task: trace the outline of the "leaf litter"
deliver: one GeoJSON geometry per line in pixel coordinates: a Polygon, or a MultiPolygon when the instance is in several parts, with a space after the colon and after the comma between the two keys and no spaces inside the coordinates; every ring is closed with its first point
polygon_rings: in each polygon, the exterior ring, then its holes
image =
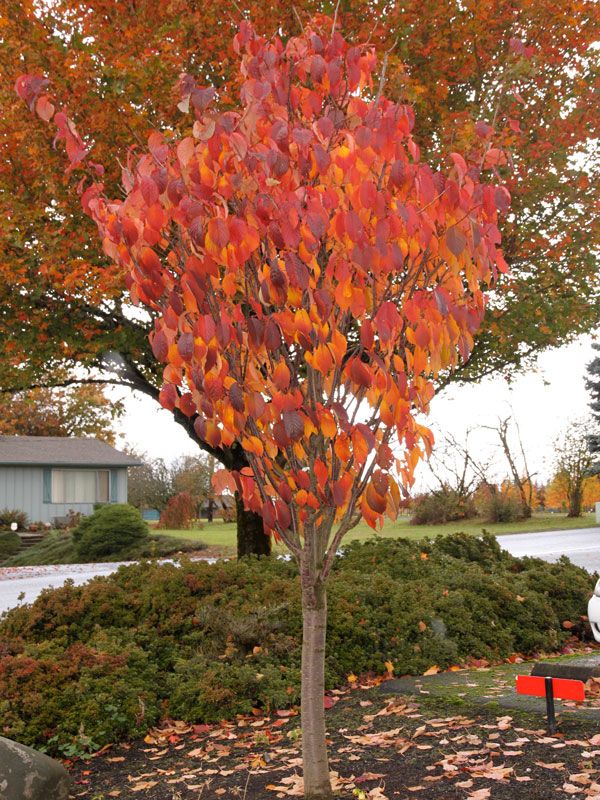
{"type": "MultiPolygon", "coordinates": [[[[498,714],[477,706],[458,714],[455,706],[438,697],[385,697],[376,690],[380,680],[363,680],[351,675],[347,689],[329,693],[334,702],[326,702],[330,744],[332,784],[341,800],[393,800],[410,797],[427,800],[545,800],[549,797],[600,800],[600,736],[597,725],[565,718],[560,733],[548,737],[541,715],[498,714]]],[[[74,780],[72,798],[92,798],[96,796],[158,800],[195,800],[223,796],[248,800],[302,797],[302,769],[298,709],[293,709],[262,716],[260,711],[215,725],[190,725],[180,721],[168,721],[150,731],[143,740],[110,748],[85,763],[72,765],[74,780]]]]}

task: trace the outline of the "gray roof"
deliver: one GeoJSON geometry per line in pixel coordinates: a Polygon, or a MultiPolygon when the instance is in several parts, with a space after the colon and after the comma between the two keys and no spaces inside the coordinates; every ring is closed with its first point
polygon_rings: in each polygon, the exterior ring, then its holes
{"type": "Polygon", "coordinates": [[[138,459],[121,452],[104,442],[93,438],[38,436],[14,436],[0,435],[0,464],[5,465],[89,466],[98,467],[134,466],[141,463],[138,459]]]}

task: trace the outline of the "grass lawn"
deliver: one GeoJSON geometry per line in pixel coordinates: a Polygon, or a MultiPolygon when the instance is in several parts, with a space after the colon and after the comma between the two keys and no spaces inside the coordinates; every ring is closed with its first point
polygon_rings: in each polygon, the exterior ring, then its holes
{"type": "MultiPolygon", "coordinates": [[[[568,518],[560,514],[546,514],[534,514],[531,519],[519,522],[491,524],[479,519],[441,525],[428,525],[414,526],[410,524],[408,516],[399,518],[396,522],[387,521],[379,535],[383,537],[405,537],[413,540],[458,532],[458,531],[477,535],[484,529],[496,535],[541,531],[566,530],[596,526],[594,514],[587,514],[575,519],[568,518]]],[[[203,529],[195,529],[180,531],[172,530],[156,531],[156,533],[203,542],[212,548],[221,548],[233,551],[236,544],[236,530],[235,523],[225,523],[218,521],[211,523],[205,523],[203,529]]],[[[361,523],[348,534],[344,541],[360,540],[364,541],[375,534],[365,523],[361,523]]]]}

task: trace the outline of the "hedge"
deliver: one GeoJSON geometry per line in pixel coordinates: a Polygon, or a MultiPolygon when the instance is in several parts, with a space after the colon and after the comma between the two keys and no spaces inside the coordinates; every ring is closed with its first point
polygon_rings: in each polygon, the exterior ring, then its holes
{"type": "MultiPolygon", "coordinates": [[[[69,754],[142,733],[164,715],[196,722],[213,722],[258,708],[280,708],[298,702],[301,619],[297,573],[292,563],[272,559],[222,563],[184,562],[181,567],[146,563],[122,568],[112,576],[94,579],[84,586],[69,585],[44,592],[33,604],[12,610],[0,620],[0,734],[58,753],[69,754]]],[[[457,535],[418,542],[387,539],[349,545],[330,577],[327,667],[327,686],[341,685],[349,673],[384,672],[384,661],[392,660],[397,674],[421,673],[434,664],[443,669],[471,658],[501,659],[515,652],[526,654],[557,649],[568,636],[561,623],[584,615],[593,577],[564,559],[552,565],[537,559],[516,559],[501,551],[494,538],[457,535]]]]}

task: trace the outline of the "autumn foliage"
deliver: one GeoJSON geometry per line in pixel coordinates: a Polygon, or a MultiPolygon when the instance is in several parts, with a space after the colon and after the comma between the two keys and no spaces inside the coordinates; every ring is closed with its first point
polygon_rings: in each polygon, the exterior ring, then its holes
{"type": "Polygon", "coordinates": [[[507,267],[499,250],[498,212],[507,210],[510,196],[504,187],[481,183],[481,171],[504,163],[504,154],[492,144],[488,125],[467,158],[452,151],[442,172],[422,162],[413,134],[413,108],[387,99],[373,47],[349,45],[328,18],[316,18],[300,37],[266,40],[244,21],[233,43],[240,56],[240,108],[221,112],[214,107],[215,89],[199,87],[188,75],[179,79],[180,108],[195,115],[190,135],[180,139],[153,132],[146,152],[131,151],[123,173],[124,199],[108,200],[102,186],[103,167],[90,160],[88,147],[65,112],[56,111],[42,78],[24,75],[17,83],[17,91],[44,120],[53,119],[72,171],[84,165],[94,180],[80,183],[82,206],[98,225],[105,253],[126,273],[130,298],[155,312],[152,352],[164,366],[161,403],[193,419],[197,435],[214,449],[242,446],[249,466],[221,477],[219,484],[241,492],[246,507],[261,514],[266,528],[284,541],[300,565],[305,616],[304,655],[312,677],[302,684],[306,796],[329,797],[322,702],[325,617],[324,584],[342,537],[362,517],[374,528],[397,513],[420,457],[431,449],[432,435],[415,417],[429,408],[435,377],[467,360],[484,313],[484,292],[507,267]]]}
{"type": "MultiPolygon", "coordinates": [[[[413,419],[413,409],[426,410],[432,395],[431,377],[467,358],[485,306],[481,285],[490,285],[505,267],[498,246],[497,209],[509,206],[507,190],[479,184],[478,169],[454,152],[448,177],[419,162],[419,149],[412,139],[413,109],[378,97],[372,102],[375,52],[347,45],[338,32],[329,43],[315,32],[288,42],[267,42],[244,23],[235,43],[243,58],[242,111],[219,114],[211,110],[214,90],[197,88],[189,77],[181,80],[182,103],[191,105],[196,117],[192,135],[173,143],[157,132],[150,136],[148,154],[132,155],[124,175],[125,201],[107,201],[98,182],[82,193],[83,206],[99,225],[106,253],[129,270],[128,282],[133,299],[161,312],[151,339],[155,356],[165,364],[162,404],[190,415],[200,412],[195,426],[214,448],[240,440],[253,466],[234,477],[248,504],[263,514],[266,526],[298,546],[305,527],[321,520],[323,508],[346,528],[359,509],[373,527],[388,511],[393,517],[401,495],[389,472],[395,463],[405,487],[422,452],[430,446],[430,434],[413,419]],[[355,407],[362,401],[371,408],[369,419],[360,422],[355,407]],[[389,446],[395,434],[405,454],[397,460],[389,446]]],[[[87,147],[64,112],[53,117],[73,170],[87,158],[87,147]]],[[[55,109],[44,93],[45,81],[29,76],[19,80],[17,89],[45,120],[55,109]]],[[[489,147],[482,157],[484,167],[498,164],[499,152],[489,147]]]]}
{"type": "Polygon", "coordinates": [[[172,496],[161,513],[158,528],[179,530],[189,528],[197,512],[197,503],[191,495],[187,492],[181,492],[172,496]]]}

